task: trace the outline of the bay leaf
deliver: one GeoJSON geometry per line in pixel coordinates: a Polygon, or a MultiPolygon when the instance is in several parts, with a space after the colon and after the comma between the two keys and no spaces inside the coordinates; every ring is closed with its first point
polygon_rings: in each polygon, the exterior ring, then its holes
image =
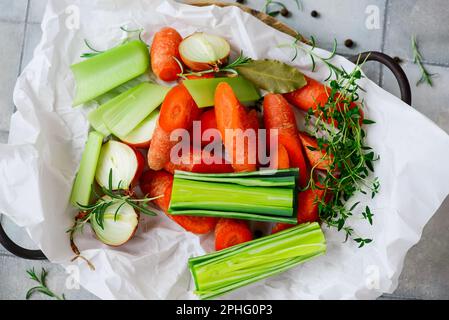
{"type": "Polygon", "coordinates": [[[305,77],[299,70],[285,63],[275,60],[270,60],[266,59],[264,60],[253,60],[243,65],[236,67],[236,71],[261,89],[265,90],[272,93],[281,94],[287,93],[299,89],[307,84],[305,77]]]}

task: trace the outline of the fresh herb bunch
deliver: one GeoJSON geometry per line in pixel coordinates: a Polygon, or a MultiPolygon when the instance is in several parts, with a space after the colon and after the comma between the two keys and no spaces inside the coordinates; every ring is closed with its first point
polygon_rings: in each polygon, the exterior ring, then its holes
{"type": "MultiPolygon", "coordinates": [[[[369,194],[372,199],[379,192],[380,186],[378,178],[372,178],[370,173],[374,172],[373,163],[380,159],[371,148],[365,144],[366,132],[362,125],[372,125],[374,121],[362,118],[363,101],[359,101],[359,90],[363,90],[357,83],[363,76],[359,65],[350,73],[341,68],[336,79],[331,81],[328,101],[324,106],[320,106],[314,110],[311,108],[306,116],[306,122],[309,133],[316,138],[319,148],[324,153],[323,157],[333,157],[327,172],[323,173],[314,167],[307,188],[324,190],[324,195],[318,203],[320,217],[322,221],[328,225],[346,233],[346,239],[351,238],[361,247],[373,241],[371,239],[362,237],[357,235],[352,227],[347,225],[347,219],[354,216],[354,211],[359,204],[359,201],[348,208],[349,200],[358,193],[369,194]]],[[[366,219],[371,226],[374,215],[368,205],[361,214],[361,218],[366,219]]]]}
{"type": "Polygon", "coordinates": [[[411,43],[413,54],[413,59],[414,64],[417,64],[419,68],[421,73],[421,77],[417,82],[416,84],[417,86],[423,83],[427,83],[428,85],[432,87],[433,85],[432,77],[436,76],[435,75],[428,72],[426,68],[424,66],[422,60],[422,56],[419,50],[417,42],[416,37],[415,35],[412,35],[411,39],[411,43]]]}
{"type": "MultiPolygon", "coordinates": [[[[127,33],[127,37],[116,46],[119,46],[127,43],[132,40],[133,40],[133,36],[131,35],[138,33],[138,39],[149,47],[142,38],[142,34],[144,30],[143,28],[135,29],[128,29],[121,25],[120,29],[126,33],[127,33]]],[[[85,46],[91,51],[81,54],[80,58],[90,58],[98,55],[105,52],[106,51],[99,50],[94,48],[87,39],[84,39],[85,46]]]]}
{"type": "Polygon", "coordinates": [[[236,67],[241,66],[246,64],[253,60],[250,58],[245,56],[242,50],[239,55],[236,59],[225,66],[221,67],[214,67],[210,69],[202,71],[197,72],[189,71],[185,73],[183,65],[176,57],[173,57],[180,67],[181,72],[178,76],[185,79],[189,76],[201,76],[205,74],[213,73],[217,73],[221,72],[235,74],[233,75],[238,75],[238,73],[235,69],[236,67]]]}
{"type": "Polygon", "coordinates": [[[59,296],[49,289],[46,283],[46,280],[48,273],[43,267],[39,276],[35,272],[34,268],[33,268],[26,271],[32,281],[33,280],[40,284],[28,290],[26,294],[26,298],[27,300],[31,298],[31,296],[35,293],[41,293],[58,300],[65,300],[65,295],[59,296]]]}

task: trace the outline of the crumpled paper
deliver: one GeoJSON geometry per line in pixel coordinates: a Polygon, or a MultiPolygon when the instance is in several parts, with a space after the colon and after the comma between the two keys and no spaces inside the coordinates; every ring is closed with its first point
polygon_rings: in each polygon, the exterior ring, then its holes
{"type": "MultiPolygon", "coordinates": [[[[236,51],[242,49],[246,55],[255,58],[272,58],[291,63],[292,49],[278,47],[294,40],[290,37],[267,26],[255,18],[234,7],[220,8],[213,6],[199,8],[170,1],[152,0],[94,0],[84,1],[50,0],[42,23],[43,37],[34,53],[34,58],[18,79],[14,94],[17,111],[12,117],[9,144],[0,146],[0,210],[21,226],[25,227],[31,237],[51,261],[66,266],[78,265],[81,285],[102,299],[194,299],[193,286],[187,266],[187,258],[201,255],[213,248],[213,236],[199,237],[184,231],[162,214],[156,218],[142,218],[136,238],[120,248],[107,247],[96,240],[88,227],[77,238],[77,243],[82,252],[97,268],[92,272],[82,260],[69,262],[73,256],[66,231],[72,224],[75,211],[68,203],[71,188],[87,135],[86,108],[71,108],[74,86],[69,66],[80,59],[80,53],[86,51],[83,42],[85,38],[101,50],[118,43],[123,34],[119,27],[125,25],[145,28],[144,39],[149,43],[154,33],[162,26],[173,26],[184,36],[196,31],[205,31],[225,36],[236,51]]],[[[279,275],[238,290],[223,297],[238,299],[370,299],[395,290],[406,252],[420,239],[423,228],[449,192],[449,166],[443,165],[449,162],[449,136],[428,119],[366,78],[359,83],[366,91],[361,95],[366,102],[366,115],[377,122],[368,129],[368,142],[382,158],[374,167],[381,182],[381,193],[372,201],[361,197],[362,204],[369,202],[374,215],[374,226],[359,220],[352,222],[358,232],[375,240],[360,250],[354,242],[343,243],[343,235],[323,226],[328,242],[328,251],[326,255],[279,275]]],[[[311,73],[311,60],[301,51],[293,64],[307,75],[323,82],[329,71],[319,62],[317,72],[311,73]]],[[[354,65],[338,55],[332,62],[350,71],[354,65]]],[[[317,49],[319,55],[328,56],[328,52],[317,49]]]]}

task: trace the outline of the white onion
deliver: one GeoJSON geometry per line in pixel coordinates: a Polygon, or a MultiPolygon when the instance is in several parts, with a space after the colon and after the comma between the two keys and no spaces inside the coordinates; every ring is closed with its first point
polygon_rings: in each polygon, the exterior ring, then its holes
{"type": "MultiPolygon", "coordinates": [[[[98,239],[105,244],[112,246],[119,246],[124,244],[130,240],[134,235],[137,229],[139,217],[133,207],[128,204],[121,201],[117,201],[107,208],[104,215],[103,226],[102,229],[94,217],[92,217],[91,222],[92,227],[98,239]],[[117,221],[114,220],[115,214],[117,211],[117,221]]],[[[106,201],[108,201],[112,199],[106,196],[102,198],[106,201]]]]}
{"type": "Polygon", "coordinates": [[[206,33],[194,33],[182,41],[179,47],[180,56],[187,67],[194,71],[204,71],[225,64],[230,54],[230,45],[224,38],[206,33]]]}

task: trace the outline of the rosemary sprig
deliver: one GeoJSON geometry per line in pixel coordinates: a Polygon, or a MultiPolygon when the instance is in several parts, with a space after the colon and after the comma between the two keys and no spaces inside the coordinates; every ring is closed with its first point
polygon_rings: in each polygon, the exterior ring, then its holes
{"type": "Polygon", "coordinates": [[[433,85],[432,77],[436,75],[434,74],[430,74],[424,66],[422,60],[422,56],[419,50],[417,42],[416,37],[417,36],[413,35],[411,37],[411,43],[413,54],[413,60],[414,64],[417,64],[420,70],[421,76],[421,78],[417,81],[416,86],[417,86],[423,83],[427,83],[428,85],[432,87],[433,85]]]}
{"type": "MultiPolygon", "coordinates": [[[[356,83],[363,77],[359,64],[350,74],[342,68],[335,79],[330,82],[329,98],[326,104],[315,109],[310,108],[306,118],[308,133],[316,138],[319,147],[327,156],[331,154],[333,159],[327,172],[323,173],[314,167],[307,188],[323,190],[325,194],[322,199],[318,201],[319,212],[321,220],[330,227],[335,227],[339,231],[345,231],[347,241],[350,237],[361,247],[372,242],[372,239],[362,237],[356,234],[353,228],[347,225],[347,219],[355,216],[355,210],[359,203],[359,201],[348,208],[349,201],[358,193],[369,194],[373,199],[380,189],[380,183],[378,178],[371,178],[371,172],[374,172],[373,163],[380,159],[371,148],[365,144],[366,131],[362,128],[362,124],[369,125],[375,122],[361,117],[364,102],[359,100],[358,90],[364,90],[356,83]],[[325,195],[331,195],[330,199],[325,195]]],[[[369,224],[373,223],[373,212],[367,205],[365,210],[359,214],[360,218],[367,220],[369,224]]]]}
{"type": "Polygon", "coordinates": [[[178,76],[185,79],[189,76],[193,75],[194,76],[201,76],[205,74],[213,73],[217,73],[221,72],[235,74],[233,75],[238,75],[238,73],[235,69],[236,67],[244,65],[251,61],[252,59],[248,57],[244,56],[243,51],[241,51],[238,57],[233,61],[222,67],[216,67],[206,70],[197,72],[189,71],[185,74],[184,68],[181,62],[175,57],[172,58],[178,63],[179,67],[180,65],[181,72],[178,76]]]}
{"type": "MultiPolygon", "coordinates": [[[[141,42],[145,43],[148,48],[149,46],[142,38],[142,34],[145,30],[143,28],[135,29],[127,29],[126,27],[122,26],[119,29],[127,33],[128,35],[127,37],[116,46],[115,47],[125,44],[132,40],[132,36],[128,36],[132,34],[138,33],[138,38],[141,42]]],[[[90,58],[98,55],[105,52],[105,51],[95,49],[88,41],[87,39],[83,39],[86,46],[92,52],[86,52],[81,54],[80,58],[90,58]]]]}
{"type": "Polygon", "coordinates": [[[65,295],[59,296],[49,289],[46,283],[46,280],[48,273],[43,267],[39,276],[35,272],[34,268],[33,268],[26,271],[32,281],[33,280],[40,284],[39,285],[32,288],[27,291],[26,296],[26,300],[30,299],[33,294],[37,293],[41,293],[58,300],[65,300],[65,295]]]}
{"type": "MultiPolygon", "coordinates": [[[[95,219],[100,228],[104,229],[104,217],[107,209],[114,205],[119,204],[114,215],[114,221],[117,221],[120,210],[126,203],[141,213],[150,216],[154,216],[158,215],[148,206],[148,203],[163,196],[163,195],[157,197],[149,198],[146,195],[144,198],[138,199],[133,198],[133,194],[127,191],[119,190],[113,190],[113,183],[112,168],[109,173],[108,182],[108,187],[101,186],[101,194],[98,194],[93,186],[93,188],[95,195],[98,199],[93,205],[85,205],[77,204],[78,208],[81,212],[75,219],[74,225],[66,232],[70,234],[70,242],[72,250],[75,254],[75,256],[72,261],[78,258],[81,258],[87,262],[91,269],[95,269],[93,265],[85,258],[81,254],[74,242],[74,236],[76,232],[82,231],[84,227],[91,219],[95,219]]],[[[120,181],[118,185],[120,187],[120,181]]]]}

